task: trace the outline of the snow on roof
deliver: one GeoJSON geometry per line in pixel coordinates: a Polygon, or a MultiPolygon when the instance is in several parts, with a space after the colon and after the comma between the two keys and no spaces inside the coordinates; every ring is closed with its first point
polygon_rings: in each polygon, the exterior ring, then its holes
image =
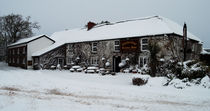
{"type": "Polygon", "coordinates": [[[12,46],[21,44],[30,42],[31,41],[38,38],[42,36],[47,36],[43,34],[41,35],[35,36],[27,38],[21,39],[16,42],[9,45],[7,46],[12,46]]]}
{"type": "Polygon", "coordinates": [[[203,48],[201,52],[201,54],[210,54],[210,52],[207,51],[203,48]]]}
{"type": "MultiPolygon", "coordinates": [[[[88,41],[106,40],[133,37],[149,36],[154,35],[165,34],[169,34],[174,33],[182,36],[183,34],[183,27],[172,21],[166,18],[158,16],[152,16],[154,17],[149,17],[137,19],[128,20],[107,24],[109,25],[98,25],[87,31],[87,29],[86,28],[80,29],[67,30],[53,33],[51,37],[49,37],[57,42],[48,48],[44,49],[43,50],[33,54],[34,56],[38,56],[49,51],[53,49],[53,47],[58,47],[58,45],[61,45],[67,43],[83,42],[88,41]]],[[[201,40],[189,32],[188,33],[188,38],[201,42],[201,40]]]]}

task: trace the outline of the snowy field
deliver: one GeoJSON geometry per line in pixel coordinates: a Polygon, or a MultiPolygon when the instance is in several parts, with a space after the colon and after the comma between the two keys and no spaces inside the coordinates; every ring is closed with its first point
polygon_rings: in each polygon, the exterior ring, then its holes
{"type": "Polygon", "coordinates": [[[143,86],[132,86],[132,78],[133,74],[122,74],[120,73],[115,76],[108,75],[102,76],[98,74],[72,73],[68,71],[61,71],[57,70],[53,71],[49,70],[41,70],[37,71],[31,70],[26,70],[18,68],[10,67],[6,66],[4,63],[0,63],[0,111],[210,111],[210,89],[199,86],[194,86],[183,89],[177,89],[172,86],[162,86],[162,84],[167,79],[161,78],[150,78],[147,85],[143,86]]]}

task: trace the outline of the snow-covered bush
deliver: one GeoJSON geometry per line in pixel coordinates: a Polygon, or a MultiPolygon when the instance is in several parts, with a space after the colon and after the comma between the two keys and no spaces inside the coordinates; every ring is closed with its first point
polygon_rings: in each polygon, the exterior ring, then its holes
{"type": "Polygon", "coordinates": [[[141,74],[149,74],[149,69],[147,64],[145,64],[138,72],[141,74]]]}
{"type": "Polygon", "coordinates": [[[59,64],[57,64],[56,69],[62,70],[61,69],[61,65],[59,64]]]}
{"type": "Polygon", "coordinates": [[[105,64],[106,67],[110,67],[110,62],[108,60],[105,64]]]}
{"type": "Polygon", "coordinates": [[[121,60],[120,64],[119,62],[119,67],[122,68],[126,65],[126,60],[121,60]]]}
{"type": "Polygon", "coordinates": [[[210,80],[209,76],[205,76],[201,81],[201,84],[199,84],[205,88],[209,88],[210,90],[210,80]]]}
{"type": "Polygon", "coordinates": [[[164,83],[164,86],[172,86],[178,89],[183,89],[189,87],[195,86],[199,87],[210,88],[210,78],[207,76],[206,76],[202,78],[198,78],[190,80],[187,78],[180,79],[175,77],[172,78],[174,79],[167,79],[166,83],[164,83]]]}
{"type": "Polygon", "coordinates": [[[138,75],[140,74],[133,76],[132,81],[133,85],[135,85],[139,86],[144,85],[148,82],[149,76],[143,75],[138,75]]]}
{"type": "Polygon", "coordinates": [[[157,72],[156,76],[167,76],[168,74],[175,73],[178,71],[180,72],[178,68],[180,67],[177,67],[177,61],[173,60],[166,60],[162,58],[159,60],[159,65],[157,67],[157,72]]]}
{"type": "MultiPolygon", "coordinates": [[[[189,60],[184,62],[183,63],[183,67],[182,67],[183,69],[181,70],[181,74],[178,74],[177,77],[181,79],[186,78],[188,78],[190,80],[198,78],[203,78],[208,72],[208,66],[206,66],[200,62],[189,60]]],[[[179,64],[181,64],[180,62],[179,64]]]]}

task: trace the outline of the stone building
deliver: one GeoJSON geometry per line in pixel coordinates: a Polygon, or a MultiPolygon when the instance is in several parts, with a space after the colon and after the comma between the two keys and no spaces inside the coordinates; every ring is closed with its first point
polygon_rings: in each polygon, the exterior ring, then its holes
{"type": "Polygon", "coordinates": [[[186,30],[188,29],[186,25],[183,27],[172,21],[166,18],[158,16],[154,16],[152,17],[141,18],[139,19],[128,20],[112,23],[108,22],[104,22],[100,24],[97,24],[89,22],[86,28],[70,30],[67,30],[59,32],[55,32],[50,38],[56,41],[53,44],[32,54],[34,63],[38,64],[44,68],[49,68],[53,65],[55,66],[59,63],[62,67],[65,65],[71,66],[77,64],[84,66],[93,66],[104,67],[105,62],[109,61],[111,65],[110,68],[115,72],[120,72],[119,63],[123,60],[128,60],[130,65],[137,65],[141,67],[148,63],[149,59],[150,52],[148,51],[148,47],[149,43],[157,43],[160,47],[160,51],[158,54],[158,58],[171,59],[175,59],[180,61],[192,59],[199,59],[200,53],[202,49],[202,45],[201,40],[186,30]],[[88,25],[91,24],[91,26],[88,25]]]}

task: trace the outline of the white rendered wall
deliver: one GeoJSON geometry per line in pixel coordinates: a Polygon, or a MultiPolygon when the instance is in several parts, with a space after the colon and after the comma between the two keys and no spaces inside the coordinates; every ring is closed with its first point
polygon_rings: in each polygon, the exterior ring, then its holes
{"type": "Polygon", "coordinates": [[[48,46],[54,43],[52,42],[54,41],[52,41],[45,37],[41,37],[43,38],[40,38],[31,42],[28,43],[27,50],[28,54],[27,55],[27,60],[32,60],[32,54],[35,52],[47,47],[48,46]]]}

